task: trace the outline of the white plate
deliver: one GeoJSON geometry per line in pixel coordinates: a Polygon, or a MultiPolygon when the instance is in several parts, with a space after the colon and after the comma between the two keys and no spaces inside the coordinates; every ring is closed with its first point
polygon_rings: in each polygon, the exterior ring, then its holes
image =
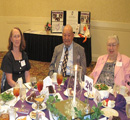
{"type": "MultiPolygon", "coordinates": [[[[46,104],[44,102],[40,105],[42,105],[42,108],[38,110],[45,110],[46,108],[46,104]]],[[[36,107],[37,106],[35,102],[34,104],[33,102],[32,107],[34,110],[37,110],[36,107]]]]}
{"type": "Polygon", "coordinates": [[[68,97],[68,93],[66,89],[63,93],[64,93],[64,95],[68,97]]]}
{"type": "MultiPolygon", "coordinates": [[[[88,95],[86,91],[84,94],[84,96],[88,98],[88,95]]],[[[93,97],[89,97],[89,99],[94,99],[94,95],[93,97]]]]}
{"type": "Polygon", "coordinates": [[[109,108],[104,108],[100,110],[104,112],[104,114],[103,115],[109,118],[111,116],[119,116],[119,114],[116,110],[109,108]]]}
{"type": "Polygon", "coordinates": [[[115,106],[115,104],[112,104],[114,105],[110,107],[105,105],[102,103],[102,106],[106,108],[114,108],[115,106]]]}
{"type": "MultiPolygon", "coordinates": [[[[36,119],[36,114],[35,116],[36,112],[37,111],[31,111],[30,114],[31,119],[36,119]],[[33,114],[34,112],[34,116],[33,114]]],[[[42,111],[38,111],[38,112],[43,114],[45,117],[45,113],[42,111]]]]}
{"type": "Polygon", "coordinates": [[[27,102],[31,104],[35,103],[34,102],[28,101],[28,97],[30,96],[26,97],[26,102],[27,102]]]}
{"type": "Polygon", "coordinates": [[[26,117],[27,116],[21,116],[16,119],[16,120],[20,120],[26,117]]]}

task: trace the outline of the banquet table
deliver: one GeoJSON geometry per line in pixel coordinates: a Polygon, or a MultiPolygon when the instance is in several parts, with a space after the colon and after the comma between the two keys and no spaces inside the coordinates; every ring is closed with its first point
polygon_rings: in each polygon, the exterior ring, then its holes
{"type": "MultiPolygon", "coordinates": [[[[49,34],[49,35],[43,32],[31,31],[26,31],[24,32],[24,36],[26,43],[26,47],[25,51],[27,52],[29,59],[34,60],[46,62],[51,62],[52,57],[54,50],[55,46],[59,45],[59,44],[63,43],[62,38],[62,34],[49,34]]],[[[87,65],[88,67],[91,62],[92,57],[91,54],[91,37],[86,39],[88,40],[84,43],[83,42],[84,38],[80,38],[80,37],[75,35],[74,40],[75,42],[79,44],[83,47],[84,47],[86,58],[87,65]]]]}
{"type": "MultiPolygon", "coordinates": [[[[63,99],[64,100],[68,99],[68,97],[64,95],[64,92],[65,90],[63,86],[62,87],[61,86],[62,90],[63,91],[57,92],[57,85],[55,85],[56,92],[60,94],[63,99]]],[[[121,119],[122,120],[130,120],[130,119],[127,119],[126,113],[119,110],[117,110],[119,114],[119,116],[121,119]]],[[[27,109],[29,109],[29,113],[33,110],[31,106],[31,104],[30,104],[25,101],[24,104],[27,109]]],[[[50,120],[49,113],[50,112],[46,109],[42,111],[44,112],[46,117],[50,120]]],[[[87,91],[83,90],[81,97],[81,100],[84,101],[85,101],[86,97],[85,99],[84,93],[87,91]]],[[[96,105],[94,101],[89,99],[90,108],[91,107],[94,105],[96,105]]],[[[15,107],[20,107],[21,103],[20,99],[15,105],[15,107]]],[[[109,96],[109,100],[110,98],[111,100],[115,98],[114,97],[111,93],[109,96]]],[[[18,116],[24,116],[28,114],[24,114],[18,113],[18,116]]],[[[27,97],[30,93],[30,92],[29,90],[27,93],[27,97]]],[[[105,116],[100,117],[102,118],[105,116]]]]}

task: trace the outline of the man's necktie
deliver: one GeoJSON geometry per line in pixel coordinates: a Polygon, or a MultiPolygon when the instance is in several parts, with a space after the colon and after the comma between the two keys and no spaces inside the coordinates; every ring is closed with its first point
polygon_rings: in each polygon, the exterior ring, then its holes
{"type": "Polygon", "coordinates": [[[66,49],[63,62],[62,64],[62,68],[61,69],[63,77],[67,76],[66,75],[66,70],[68,58],[68,48],[66,48],[66,49]]]}

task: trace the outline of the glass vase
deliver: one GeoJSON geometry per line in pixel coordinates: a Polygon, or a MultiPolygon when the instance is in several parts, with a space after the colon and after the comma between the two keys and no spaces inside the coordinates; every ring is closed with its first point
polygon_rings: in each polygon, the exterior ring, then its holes
{"type": "Polygon", "coordinates": [[[81,78],[82,74],[82,67],[77,65],[76,65],[72,67],[70,71],[70,76],[67,87],[68,97],[68,98],[70,101],[69,103],[65,103],[68,105],[66,107],[67,113],[74,117],[75,117],[75,112],[74,107],[78,108],[77,109],[82,111],[83,109],[83,105],[79,102],[82,92],[82,82],[81,78]]]}

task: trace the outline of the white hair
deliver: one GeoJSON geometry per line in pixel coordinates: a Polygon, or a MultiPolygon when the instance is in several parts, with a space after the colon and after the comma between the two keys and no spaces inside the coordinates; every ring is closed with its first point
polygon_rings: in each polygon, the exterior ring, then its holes
{"type": "Polygon", "coordinates": [[[110,39],[115,39],[117,44],[119,44],[119,39],[117,35],[110,35],[112,36],[108,36],[108,40],[107,41],[110,39]]]}

